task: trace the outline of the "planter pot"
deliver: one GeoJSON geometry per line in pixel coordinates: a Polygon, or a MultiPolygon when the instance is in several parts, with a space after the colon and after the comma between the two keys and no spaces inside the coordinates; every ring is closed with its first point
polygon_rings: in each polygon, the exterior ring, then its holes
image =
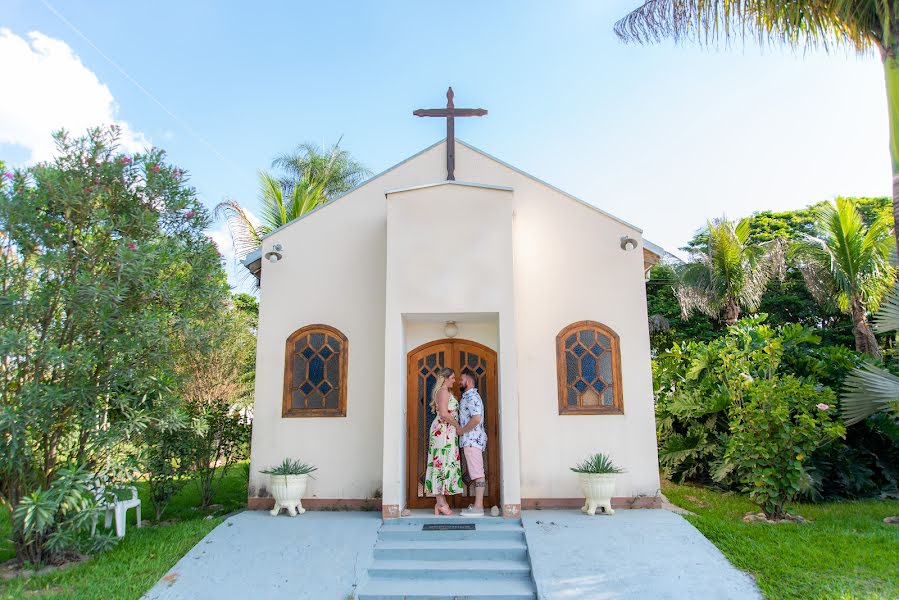
{"type": "Polygon", "coordinates": [[[579,476],[583,493],[586,499],[585,505],[581,508],[581,511],[590,515],[595,515],[597,508],[601,508],[604,513],[609,514],[615,514],[611,506],[611,499],[615,489],[617,474],[596,474],[580,473],[579,476]]]}
{"type": "Polygon", "coordinates": [[[277,516],[283,508],[287,509],[289,516],[294,517],[298,511],[301,515],[306,511],[302,506],[301,501],[302,497],[305,493],[309,475],[270,475],[270,488],[276,504],[270,514],[273,516],[277,516]]]}

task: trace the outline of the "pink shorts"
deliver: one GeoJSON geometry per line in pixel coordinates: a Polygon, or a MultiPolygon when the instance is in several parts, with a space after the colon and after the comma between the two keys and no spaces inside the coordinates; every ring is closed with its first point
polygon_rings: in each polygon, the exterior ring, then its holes
{"type": "Polygon", "coordinates": [[[467,446],[463,448],[469,477],[473,481],[479,479],[485,478],[485,474],[483,462],[483,450],[477,447],[467,446]]]}

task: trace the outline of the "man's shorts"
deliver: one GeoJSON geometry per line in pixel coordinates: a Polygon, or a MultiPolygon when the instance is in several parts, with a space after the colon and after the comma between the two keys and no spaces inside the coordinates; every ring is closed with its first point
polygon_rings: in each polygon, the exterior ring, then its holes
{"type": "Polygon", "coordinates": [[[462,448],[466,461],[469,478],[473,481],[479,479],[485,478],[485,474],[483,460],[483,451],[481,448],[474,446],[467,446],[462,448]]]}

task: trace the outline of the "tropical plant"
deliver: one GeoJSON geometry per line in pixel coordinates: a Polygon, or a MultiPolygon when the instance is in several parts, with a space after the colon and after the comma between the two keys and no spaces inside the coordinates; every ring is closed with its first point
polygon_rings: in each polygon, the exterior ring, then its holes
{"type": "Polygon", "coordinates": [[[685,320],[696,310],[729,325],[736,323],[743,308],[753,313],[758,307],[769,281],[783,272],[783,245],[779,239],[759,245],[750,241],[750,219],[743,219],[737,223],[722,219],[708,222],[704,244],[700,247],[692,249],[690,261],[677,269],[678,282],[674,288],[685,320]]]}
{"type": "Polygon", "coordinates": [[[804,382],[791,375],[783,375],[759,380],[747,388],[745,401],[732,407],[729,437],[724,457],[725,463],[736,472],[744,490],[769,518],[781,519],[786,516],[785,505],[796,498],[807,484],[804,463],[816,449],[828,442],[845,436],[845,428],[833,415],[834,391],[827,389],[820,389],[812,383],[804,382]]]}
{"type": "MultiPolygon", "coordinates": [[[[59,154],[55,160],[18,171],[0,179],[0,408],[0,502],[10,511],[38,490],[50,490],[67,465],[90,465],[95,472],[115,473],[124,447],[150,424],[162,391],[169,385],[179,359],[177,349],[183,336],[190,335],[192,322],[205,319],[227,301],[228,287],[218,254],[204,232],[210,220],[191,187],[185,185],[185,172],[168,164],[161,150],[130,156],[119,152],[116,129],[93,129],[85,137],[73,138],[61,131],[56,137],[59,154]]],[[[13,537],[19,560],[38,560],[23,528],[14,528],[13,537]]]]}
{"type": "Polygon", "coordinates": [[[38,565],[64,558],[67,553],[89,552],[103,550],[114,544],[115,540],[111,535],[92,535],[99,512],[92,473],[84,468],[67,466],[59,469],[57,476],[46,488],[39,488],[22,497],[12,514],[14,525],[20,536],[19,561],[38,565]]]}
{"type": "Polygon", "coordinates": [[[279,465],[260,471],[264,474],[280,476],[305,475],[311,475],[311,473],[317,470],[317,467],[308,464],[300,460],[294,460],[286,457],[279,465]]]}
{"type": "MultiPolygon", "coordinates": [[[[885,73],[893,180],[893,220],[899,222],[899,34],[899,9],[894,2],[879,0],[710,0],[699,2],[692,0],[646,0],[643,4],[615,24],[615,33],[626,42],[651,43],[666,38],[694,41],[709,47],[748,36],[764,43],[784,44],[794,48],[807,47],[848,48],[864,55],[874,50],[880,55],[885,73]]],[[[899,229],[894,234],[899,249],[899,229]]]]}
{"type": "Polygon", "coordinates": [[[597,453],[589,457],[575,466],[570,468],[574,473],[595,474],[619,474],[625,471],[614,464],[609,456],[601,453],[597,453]]]}
{"type": "Polygon", "coordinates": [[[354,188],[372,174],[362,163],[355,160],[348,151],[340,148],[341,138],[328,150],[309,142],[302,143],[292,152],[279,155],[272,161],[272,167],[279,169],[285,174],[279,180],[288,191],[303,181],[325,181],[324,194],[329,200],[354,188]]]}
{"type": "Polygon", "coordinates": [[[241,258],[260,247],[262,240],[266,235],[322,205],[357,185],[369,172],[359,163],[352,159],[347,151],[340,149],[338,141],[328,153],[320,152],[311,144],[301,144],[295,153],[282,155],[274,159],[273,166],[284,168],[288,175],[279,178],[266,171],[259,172],[259,183],[261,210],[260,223],[254,223],[249,214],[236,200],[230,199],[219,203],[215,209],[216,216],[226,219],[232,237],[237,258],[241,258]]]}
{"type": "Polygon", "coordinates": [[[868,311],[876,311],[895,280],[895,271],[890,262],[893,247],[888,218],[882,215],[866,225],[853,198],[837,198],[835,202],[822,204],[817,210],[816,235],[808,237],[795,248],[797,263],[813,296],[823,305],[834,304],[852,319],[856,350],[880,358],[881,350],[868,319],[868,311]]]}

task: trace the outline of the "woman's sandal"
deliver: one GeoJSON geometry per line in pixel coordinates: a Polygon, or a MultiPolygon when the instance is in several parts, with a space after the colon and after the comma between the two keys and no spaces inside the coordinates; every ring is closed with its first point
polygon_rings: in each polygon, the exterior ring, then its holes
{"type": "Polygon", "coordinates": [[[443,515],[448,516],[453,516],[454,514],[452,510],[448,505],[442,507],[435,504],[434,511],[435,516],[443,515]]]}

